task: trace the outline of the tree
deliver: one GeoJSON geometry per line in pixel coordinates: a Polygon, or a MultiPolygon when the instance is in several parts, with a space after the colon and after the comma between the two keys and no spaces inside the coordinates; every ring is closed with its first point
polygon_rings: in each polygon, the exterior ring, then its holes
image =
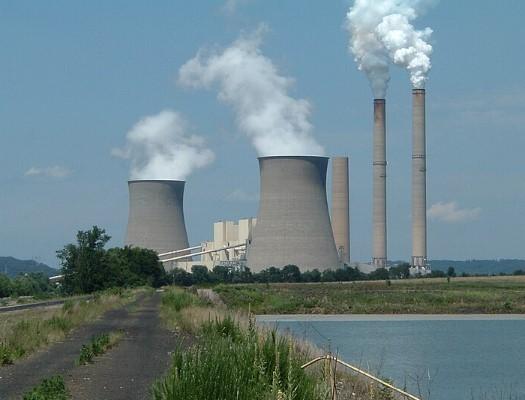
{"type": "Polygon", "coordinates": [[[282,268],[281,273],[283,283],[284,282],[300,282],[301,280],[301,273],[299,269],[296,265],[287,265],[282,268]]]}
{"type": "Polygon", "coordinates": [[[395,279],[408,279],[410,276],[410,264],[408,263],[402,263],[394,267],[390,268],[389,275],[390,273],[390,278],[395,279]]]}
{"type": "Polygon", "coordinates": [[[169,274],[169,278],[171,282],[175,285],[182,286],[189,286],[193,285],[194,282],[192,274],[191,274],[184,270],[180,268],[174,268],[169,274]]]}
{"type": "Polygon", "coordinates": [[[369,279],[372,280],[388,280],[389,278],[389,271],[385,268],[379,268],[374,271],[372,271],[369,275],[369,279]]]}
{"type": "Polygon", "coordinates": [[[12,295],[13,289],[11,281],[8,276],[4,275],[5,274],[0,273],[0,298],[4,297],[8,297],[12,295]]]}
{"type": "Polygon", "coordinates": [[[194,283],[206,283],[210,282],[210,279],[209,272],[206,266],[200,265],[193,265],[191,269],[194,283]]]}
{"type": "Polygon", "coordinates": [[[454,267],[450,266],[449,268],[448,266],[447,275],[449,277],[456,277],[456,273],[454,267]]]}
{"type": "Polygon", "coordinates": [[[320,282],[322,277],[321,272],[317,269],[312,269],[314,270],[302,272],[302,277],[301,279],[305,282],[320,282]]]}
{"type": "Polygon", "coordinates": [[[57,251],[57,256],[61,263],[64,276],[63,284],[63,288],[66,293],[90,293],[94,291],[103,289],[106,285],[105,277],[107,278],[105,269],[104,260],[105,252],[104,247],[110,239],[110,236],[106,234],[105,230],[95,226],[91,230],[85,231],[79,231],[77,234],[77,244],[68,244],[61,250],[57,251]]]}

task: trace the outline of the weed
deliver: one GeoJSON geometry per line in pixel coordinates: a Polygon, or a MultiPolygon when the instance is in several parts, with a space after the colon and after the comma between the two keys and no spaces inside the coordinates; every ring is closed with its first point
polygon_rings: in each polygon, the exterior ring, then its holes
{"type": "Polygon", "coordinates": [[[38,386],[34,388],[29,392],[24,395],[23,400],[66,400],[70,398],[69,392],[66,387],[62,376],[57,375],[48,379],[44,379],[38,386]]]}
{"type": "Polygon", "coordinates": [[[85,365],[92,362],[95,357],[103,354],[114,346],[120,339],[123,335],[123,331],[115,331],[117,332],[104,333],[97,335],[93,337],[88,345],[82,345],[79,357],[76,363],[80,365],[85,365]]]}

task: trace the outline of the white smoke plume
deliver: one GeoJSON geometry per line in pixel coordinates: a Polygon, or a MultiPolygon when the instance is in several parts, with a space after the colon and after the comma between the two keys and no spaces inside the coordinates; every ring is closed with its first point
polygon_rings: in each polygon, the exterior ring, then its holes
{"type": "Polygon", "coordinates": [[[260,48],[265,27],[250,35],[243,35],[226,49],[220,52],[213,52],[206,54],[202,51],[180,68],[179,75],[179,84],[196,88],[209,88],[214,84],[218,85],[219,99],[233,107],[239,129],[250,137],[257,151],[260,156],[291,155],[324,155],[324,150],[313,137],[313,127],[310,121],[311,105],[306,99],[294,99],[287,93],[294,82],[293,79],[280,75],[276,67],[271,60],[262,54],[260,48]]]}
{"type": "Polygon", "coordinates": [[[204,139],[199,136],[188,133],[190,129],[185,119],[177,111],[165,110],[156,115],[144,117],[127,134],[127,145],[122,149],[113,149],[112,154],[118,157],[131,160],[131,179],[174,180],[185,180],[194,169],[206,166],[214,160],[214,153],[206,147],[204,139]]]}
{"type": "Polygon", "coordinates": [[[424,88],[431,66],[430,56],[432,52],[432,47],[428,42],[433,31],[429,28],[418,30],[410,23],[419,16],[433,0],[356,0],[354,5],[347,14],[347,27],[351,34],[350,50],[354,53],[359,69],[364,70],[370,81],[375,97],[385,97],[389,78],[388,67],[388,60],[407,69],[410,75],[410,79],[414,88],[424,88]]]}
{"type": "Polygon", "coordinates": [[[346,27],[350,34],[350,39],[349,50],[354,54],[354,58],[359,70],[364,71],[370,83],[375,98],[385,98],[389,80],[390,80],[389,67],[389,55],[376,33],[377,26],[381,23],[383,17],[388,11],[388,5],[389,1],[381,0],[356,0],[354,4],[347,13],[346,27]]]}

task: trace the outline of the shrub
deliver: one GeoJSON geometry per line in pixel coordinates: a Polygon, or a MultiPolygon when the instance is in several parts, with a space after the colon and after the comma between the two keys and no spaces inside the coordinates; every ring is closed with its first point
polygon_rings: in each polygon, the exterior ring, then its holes
{"type": "Polygon", "coordinates": [[[23,400],[66,400],[70,397],[62,377],[58,375],[48,379],[44,379],[40,384],[29,392],[24,395],[23,400]]]}

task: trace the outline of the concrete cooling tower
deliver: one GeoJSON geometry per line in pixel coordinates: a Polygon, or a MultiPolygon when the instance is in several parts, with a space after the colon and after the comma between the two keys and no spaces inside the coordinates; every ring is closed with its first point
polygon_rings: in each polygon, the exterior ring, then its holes
{"type": "Polygon", "coordinates": [[[260,203],[257,224],[254,229],[251,244],[248,249],[247,260],[248,267],[254,272],[273,266],[280,267],[290,264],[296,265],[303,271],[317,268],[321,270],[338,267],[339,263],[329,215],[326,194],[326,177],[328,158],[308,156],[275,156],[259,158],[260,172],[260,203]]]}
{"type": "Polygon", "coordinates": [[[127,232],[126,245],[147,248],[160,253],[189,248],[188,240],[183,209],[183,198],[185,181],[159,180],[134,180],[129,182],[129,216],[127,232]]]}

